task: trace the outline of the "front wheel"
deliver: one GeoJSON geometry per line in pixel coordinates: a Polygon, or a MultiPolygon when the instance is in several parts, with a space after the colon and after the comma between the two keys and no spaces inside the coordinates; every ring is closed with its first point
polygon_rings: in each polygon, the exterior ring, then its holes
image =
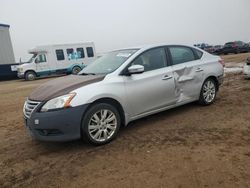
{"type": "Polygon", "coordinates": [[[25,80],[28,81],[32,81],[36,79],[36,75],[35,72],[31,71],[29,71],[25,73],[25,80]]]}
{"type": "Polygon", "coordinates": [[[217,94],[217,90],[216,83],[213,79],[209,78],[203,83],[202,87],[199,100],[199,103],[203,105],[208,105],[212,104],[215,100],[217,94]]]}
{"type": "Polygon", "coordinates": [[[84,116],[82,124],[82,133],[83,139],[87,141],[89,143],[95,145],[101,145],[106,144],[113,140],[116,136],[119,130],[121,123],[121,119],[118,110],[112,105],[105,103],[99,103],[94,105],[88,110],[84,116]]]}

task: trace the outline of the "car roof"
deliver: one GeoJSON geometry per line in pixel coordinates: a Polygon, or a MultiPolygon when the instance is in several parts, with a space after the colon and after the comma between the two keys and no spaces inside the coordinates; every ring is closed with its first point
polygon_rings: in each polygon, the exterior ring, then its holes
{"type": "Polygon", "coordinates": [[[167,46],[184,46],[198,49],[200,48],[197,48],[191,45],[181,44],[171,44],[162,43],[158,44],[153,44],[145,45],[137,46],[126,48],[118,49],[114,51],[121,50],[125,50],[134,49],[145,50],[158,47],[167,46]]]}

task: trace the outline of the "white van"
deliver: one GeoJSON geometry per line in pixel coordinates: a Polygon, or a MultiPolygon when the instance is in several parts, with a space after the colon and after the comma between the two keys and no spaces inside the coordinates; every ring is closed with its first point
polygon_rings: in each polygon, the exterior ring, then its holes
{"type": "Polygon", "coordinates": [[[43,77],[58,74],[76,74],[82,70],[83,68],[96,59],[96,55],[94,43],[89,43],[68,44],[56,45],[40,46],[28,51],[32,56],[28,62],[20,64],[17,69],[19,78],[24,78],[27,80],[33,80],[37,77],[43,77]]]}

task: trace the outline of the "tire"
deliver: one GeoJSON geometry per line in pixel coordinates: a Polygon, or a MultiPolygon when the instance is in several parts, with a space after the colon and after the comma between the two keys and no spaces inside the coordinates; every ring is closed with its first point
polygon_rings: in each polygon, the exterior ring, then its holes
{"type": "Polygon", "coordinates": [[[82,69],[78,66],[74,66],[76,67],[73,67],[72,72],[73,75],[75,75],[79,73],[82,69]]]}
{"type": "Polygon", "coordinates": [[[209,78],[205,80],[202,86],[201,92],[200,93],[199,104],[204,105],[204,106],[212,104],[215,100],[217,93],[217,85],[213,78],[209,78]]]}
{"type": "Polygon", "coordinates": [[[32,81],[36,79],[36,75],[34,71],[27,71],[25,74],[25,80],[28,81],[32,81]]]}
{"type": "Polygon", "coordinates": [[[82,128],[82,138],[87,142],[93,145],[102,145],[106,144],[110,142],[116,137],[121,125],[121,120],[120,115],[117,109],[112,105],[105,103],[97,103],[90,107],[84,115],[81,128],[82,128]]]}

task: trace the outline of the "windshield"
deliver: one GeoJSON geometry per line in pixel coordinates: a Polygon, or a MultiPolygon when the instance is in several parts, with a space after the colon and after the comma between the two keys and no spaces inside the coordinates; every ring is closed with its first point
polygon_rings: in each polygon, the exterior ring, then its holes
{"type": "Polygon", "coordinates": [[[25,62],[28,63],[32,63],[36,57],[37,55],[38,54],[33,54],[29,61],[25,62]]]}
{"type": "Polygon", "coordinates": [[[129,50],[124,50],[114,51],[107,54],[99,58],[83,69],[79,74],[79,75],[92,74],[108,74],[114,71],[122,65],[129,57],[135,53],[138,49],[127,49],[129,50]]]}
{"type": "Polygon", "coordinates": [[[228,42],[230,43],[226,43],[225,46],[231,46],[235,43],[232,42],[228,42]]]}

